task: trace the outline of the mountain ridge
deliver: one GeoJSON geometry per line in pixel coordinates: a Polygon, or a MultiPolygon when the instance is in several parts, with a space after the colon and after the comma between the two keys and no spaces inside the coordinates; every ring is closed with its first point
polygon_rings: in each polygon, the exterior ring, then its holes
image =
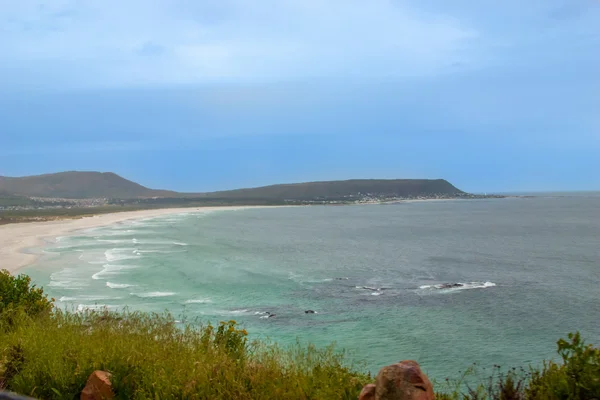
{"type": "Polygon", "coordinates": [[[360,196],[408,197],[442,195],[460,195],[465,193],[444,179],[353,179],[330,181],[316,181],[297,183],[284,183],[251,188],[245,188],[212,192],[182,193],[166,190],[151,189],[111,172],[83,171],[67,171],[63,172],[20,177],[0,177],[0,192],[20,196],[47,198],[87,199],[94,198],[130,199],[167,198],[230,199],[263,200],[282,200],[345,199],[360,196]]]}
{"type": "Polygon", "coordinates": [[[19,177],[12,177],[0,176],[0,192],[29,197],[60,198],[78,199],[95,198],[126,198],[149,197],[165,197],[177,194],[172,191],[150,189],[137,183],[122,177],[112,172],[82,171],[66,171],[62,172],[19,177]]]}

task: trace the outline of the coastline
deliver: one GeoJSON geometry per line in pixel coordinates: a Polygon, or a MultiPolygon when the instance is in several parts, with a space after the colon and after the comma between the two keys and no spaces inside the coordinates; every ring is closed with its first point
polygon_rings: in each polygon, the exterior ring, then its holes
{"type": "Polygon", "coordinates": [[[78,219],[66,219],[50,221],[29,222],[0,225],[0,270],[5,269],[12,273],[32,264],[38,259],[39,255],[25,252],[27,248],[41,247],[46,239],[68,235],[78,230],[107,226],[124,221],[157,217],[165,215],[185,213],[205,213],[227,210],[231,211],[258,208],[277,208],[282,206],[217,206],[213,207],[173,208],[119,212],[95,215],[78,219]]]}

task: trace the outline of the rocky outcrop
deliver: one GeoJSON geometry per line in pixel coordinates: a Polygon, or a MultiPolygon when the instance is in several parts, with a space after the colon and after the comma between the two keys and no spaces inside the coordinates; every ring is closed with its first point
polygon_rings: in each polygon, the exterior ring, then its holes
{"type": "Polygon", "coordinates": [[[428,378],[421,370],[419,365],[416,361],[406,360],[395,364],[384,367],[378,373],[375,384],[370,384],[365,386],[360,395],[359,400],[434,400],[435,397],[432,385],[428,378]]]}
{"type": "Polygon", "coordinates": [[[110,381],[111,374],[104,371],[94,371],[89,377],[85,387],[81,393],[80,400],[111,400],[115,397],[112,389],[112,385],[110,381]]]}
{"type": "Polygon", "coordinates": [[[359,396],[359,400],[375,400],[376,398],[376,385],[374,384],[368,384],[363,387],[363,388],[359,396]]]}

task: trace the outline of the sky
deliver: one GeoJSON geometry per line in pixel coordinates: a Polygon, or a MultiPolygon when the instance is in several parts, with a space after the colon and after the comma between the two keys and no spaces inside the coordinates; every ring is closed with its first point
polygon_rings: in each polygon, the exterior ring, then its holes
{"type": "Polygon", "coordinates": [[[72,170],[111,171],[152,188],[186,191],[206,191],[291,182],[360,178],[444,178],[468,192],[600,190],[600,0],[490,0],[486,1],[448,0],[122,0],[0,0],[0,176],[20,176],[72,170]]]}

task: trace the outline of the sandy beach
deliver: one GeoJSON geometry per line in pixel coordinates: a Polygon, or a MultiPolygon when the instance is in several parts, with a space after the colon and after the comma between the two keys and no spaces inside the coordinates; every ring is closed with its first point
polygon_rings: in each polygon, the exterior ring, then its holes
{"type": "Polygon", "coordinates": [[[37,260],[38,255],[24,252],[26,249],[43,245],[45,240],[52,240],[59,236],[64,236],[78,230],[105,226],[128,220],[155,217],[164,215],[184,213],[199,213],[226,210],[238,210],[252,208],[267,208],[259,206],[241,206],[239,207],[214,207],[192,208],[180,208],[144,210],[103,214],[77,219],[68,219],[53,221],[18,223],[0,225],[0,270],[5,269],[13,273],[37,260]]]}

